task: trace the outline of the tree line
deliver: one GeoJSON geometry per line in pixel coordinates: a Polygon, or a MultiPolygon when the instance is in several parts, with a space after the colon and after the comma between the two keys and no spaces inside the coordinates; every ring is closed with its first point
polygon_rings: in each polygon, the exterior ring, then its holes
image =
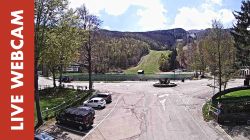
{"type": "Polygon", "coordinates": [[[229,80],[234,77],[238,75],[241,68],[250,68],[250,10],[250,0],[242,0],[241,11],[237,11],[233,12],[236,22],[231,29],[225,29],[220,21],[216,20],[212,21],[212,28],[206,30],[205,34],[192,42],[184,46],[183,44],[177,44],[177,50],[178,54],[177,58],[178,62],[182,68],[186,68],[198,72],[203,76],[205,72],[209,72],[214,77],[220,92],[223,88],[225,89],[229,80]]]}

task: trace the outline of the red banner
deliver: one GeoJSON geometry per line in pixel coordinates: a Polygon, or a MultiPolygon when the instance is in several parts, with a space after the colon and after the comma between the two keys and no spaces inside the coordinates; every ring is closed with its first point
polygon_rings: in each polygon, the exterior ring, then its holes
{"type": "Polygon", "coordinates": [[[34,70],[34,4],[34,0],[0,0],[0,16],[1,20],[0,29],[0,97],[1,95],[0,102],[1,113],[0,119],[1,123],[0,128],[0,140],[30,140],[34,139],[34,70]]]}

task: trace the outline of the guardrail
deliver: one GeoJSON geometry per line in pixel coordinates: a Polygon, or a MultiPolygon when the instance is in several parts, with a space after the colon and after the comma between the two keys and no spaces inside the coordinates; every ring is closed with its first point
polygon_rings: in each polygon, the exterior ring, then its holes
{"type": "Polygon", "coordinates": [[[216,115],[218,115],[218,114],[220,110],[218,108],[214,107],[211,105],[209,105],[209,112],[208,110],[209,113],[212,112],[216,115]]]}

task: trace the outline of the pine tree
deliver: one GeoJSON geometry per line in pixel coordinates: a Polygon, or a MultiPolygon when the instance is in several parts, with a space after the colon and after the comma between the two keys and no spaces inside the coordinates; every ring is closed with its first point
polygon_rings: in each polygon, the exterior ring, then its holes
{"type": "Polygon", "coordinates": [[[233,34],[235,41],[235,46],[237,49],[237,53],[238,65],[242,67],[243,66],[250,66],[250,27],[250,1],[248,0],[244,0],[243,2],[242,0],[241,11],[236,11],[235,10],[234,15],[237,21],[233,29],[233,34]]]}

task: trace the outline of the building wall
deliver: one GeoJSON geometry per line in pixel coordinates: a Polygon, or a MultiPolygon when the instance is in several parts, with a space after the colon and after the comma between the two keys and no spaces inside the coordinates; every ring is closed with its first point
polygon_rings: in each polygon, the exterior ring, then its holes
{"type": "Polygon", "coordinates": [[[246,68],[245,69],[241,69],[240,74],[241,76],[245,77],[246,75],[250,75],[250,69],[246,68]]]}

